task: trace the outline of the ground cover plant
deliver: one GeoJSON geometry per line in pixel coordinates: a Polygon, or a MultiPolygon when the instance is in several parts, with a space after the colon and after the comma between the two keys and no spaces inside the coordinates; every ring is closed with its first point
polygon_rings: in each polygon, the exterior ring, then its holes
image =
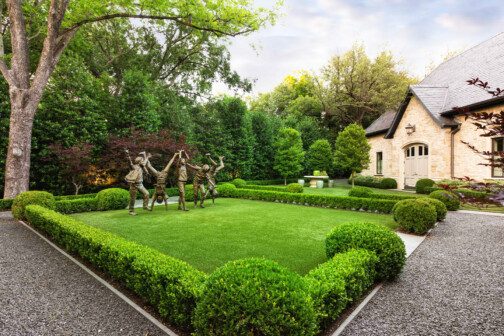
{"type": "Polygon", "coordinates": [[[163,211],[163,206],[156,206],[152,213],[138,208],[139,216],[131,217],[123,210],[74,214],[71,217],[93,226],[155,249],[167,255],[186,261],[200,270],[210,272],[232,260],[251,257],[264,257],[301,274],[305,274],[327,259],[324,253],[324,243],[326,234],[338,223],[350,221],[364,221],[376,223],[392,228],[396,227],[392,216],[350,211],[346,211],[264,202],[255,202],[237,199],[219,199],[214,206],[210,206],[204,209],[192,209],[187,213],[176,210],[176,204],[169,205],[169,214],[163,211]]]}

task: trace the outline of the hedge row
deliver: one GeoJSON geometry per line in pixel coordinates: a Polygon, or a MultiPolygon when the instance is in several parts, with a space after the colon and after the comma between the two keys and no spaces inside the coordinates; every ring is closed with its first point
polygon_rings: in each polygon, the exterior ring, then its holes
{"type": "Polygon", "coordinates": [[[419,197],[417,196],[411,195],[398,195],[388,194],[374,193],[371,189],[367,187],[357,186],[358,187],[351,188],[348,195],[354,197],[370,198],[377,199],[400,200],[411,199],[415,199],[419,197]]]}
{"type": "Polygon", "coordinates": [[[205,274],[184,262],[165,255],[155,250],[103,231],[38,205],[28,205],[25,212],[25,216],[32,225],[52,236],[57,242],[71,252],[77,254],[114,278],[124,283],[141,297],[158,309],[160,315],[166,318],[173,324],[182,328],[189,329],[191,325],[191,317],[201,293],[202,285],[206,278],[205,274]]]}
{"type": "MultiPolygon", "coordinates": [[[[396,189],[397,187],[397,182],[395,179],[389,178],[381,178],[370,176],[356,176],[354,179],[354,184],[359,186],[363,186],[382,189],[396,189]]],[[[348,179],[348,183],[350,184],[352,183],[351,179],[352,178],[348,179]]]]}
{"type": "Polygon", "coordinates": [[[240,189],[228,189],[224,190],[218,189],[222,197],[242,198],[255,200],[274,201],[285,203],[292,203],[304,205],[309,205],[343,209],[355,210],[372,211],[384,213],[391,213],[392,208],[397,201],[391,200],[381,199],[361,198],[345,196],[339,196],[293,193],[240,189]]]}
{"type": "Polygon", "coordinates": [[[91,211],[95,211],[99,210],[98,206],[98,202],[96,198],[81,198],[83,199],[62,200],[56,201],[56,205],[55,210],[58,212],[67,214],[74,213],[86,212],[91,211]]]}
{"type": "Polygon", "coordinates": [[[0,199],[0,211],[3,210],[10,210],[14,201],[14,199],[0,199]]]}
{"type": "Polygon", "coordinates": [[[287,192],[287,187],[281,186],[273,186],[255,185],[244,185],[240,187],[237,188],[241,189],[256,190],[267,191],[286,192],[287,192]]]}
{"type": "Polygon", "coordinates": [[[86,194],[72,195],[58,196],[54,196],[54,198],[56,201],[69,200],[79,199],[86,198],[95,198],[97,194],[98,193],[92,193],[90,194],[86,194]]]}
{"type": "MultiPolygon", "coordinates": [[[[469,197],[475,197],[484,199],[489,197],[489,193],[477,191],[469,189],[463,188],[458,188],[454,190],[451,191],[457,192],[469,197]]],[[[444,190],[446,189],[439,187],[430,187],[428,188],[424,188],[426,194],[429,194],[435,191],[444,190]]]]}

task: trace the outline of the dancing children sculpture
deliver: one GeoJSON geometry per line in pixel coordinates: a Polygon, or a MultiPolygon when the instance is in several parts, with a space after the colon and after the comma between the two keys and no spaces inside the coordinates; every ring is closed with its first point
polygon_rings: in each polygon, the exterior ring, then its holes
{"type": "Polygon", "coordinates": [[[149,174],[145,167],[145,163],[146,159],[145,157],[145,152],[141,152],[138,157],[136,157],[134,163],[131,159],[128,149],[125,149],[126,154],[130,164],[131,171],[126,175],[125,179],[129,186],[130,199],[129,206],[129,215],[138,215],[134,212],[134,208],[136,199],[137,191],[139,191],[144,195],[143,204],[143,209],[150,210],[148,207],[149,197],[149,193],[143,185],[143,173],[149,174]],[[143,154],[143,158],[141,157],[143,154]]]}
{"type": "Polygon", "coordinates": [[[164,201],[166,211],[168,211],[168,198],[166,194],[166,184],[169,171],[176,157],[181,154],[178,152],[173,155],[173,156],[164,169],[160,172],[153,168],[149,160],[150,156],[148,153],[147,158],[146,165],[148,169],[156,178],[155,190],[152,199],[150,210],[152,211],[154,206],[155,201],[160,204],[164,201]]]}
{"type": "Polygon", "coordinates": [[[179,157],[177,163],[177,174],[178,176],[177,185],[179,193],[178,210],[190,211],[186,208],[185,194],[185,187],[188,178],[186,165],[188,157],[187,153],[182,149],[179,153],[179,157]]]}
{"type": "Polygon", "coordinates": [[[209,193],[211,195],[212,199],[212,204],[216,203],[215,202],[215,198],[217,197],[218,193],[216,187],[216,176],[220,170],[221,170],[225,167],[224,166],[223,162],[224,156],[219,157],[220,164],[218,167],[211,157],[210,153],[205,154],[208,158],[212,166],[211,167],[207,174],[208,185],[206,195],[205,193],[205,198],[207,198],[209,193]]]}

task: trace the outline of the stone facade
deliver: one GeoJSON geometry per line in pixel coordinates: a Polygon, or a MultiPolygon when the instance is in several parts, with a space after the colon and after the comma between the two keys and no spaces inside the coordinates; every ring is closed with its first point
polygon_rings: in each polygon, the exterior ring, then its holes
{"type": "MultiPolygon", "coordinates": [[[[413,97],[410,101],[392,139],[385,139],[383,134],[368,138],[371,148],[370,155],[371,163],[368,169],[364,170],[361,174],[377,176],[376,153],[383,152],[383,176],[395,178],[398,183],[398,188],[405,188],[405,149],[414,144],[422,144],[428,146],[429,150],[428,165],[428,178],[435,180],[443,179],[452,177],[452,128],[442,128],[432,119],[419,100],[413,97]],[[409,135],[405,127],[409,124],[415,126],[415,131],[409,135]]],[[[470,121],[465,121],[463,117],[457,117],[461,124],[460,130],[453,135],[454,147],[454,177],[461,177],[468,176],[477,180],[484,180],[491,179],[491,168],[478,164],[486,161],[469,149],[461,140],[472,143],[480,150],[491,150],[492,139],[479,136],[481,134],[470,121]]],[[[504,109],[504,104],[491,108],[487,108],[483,111],[500,111],[504,109]]]]}

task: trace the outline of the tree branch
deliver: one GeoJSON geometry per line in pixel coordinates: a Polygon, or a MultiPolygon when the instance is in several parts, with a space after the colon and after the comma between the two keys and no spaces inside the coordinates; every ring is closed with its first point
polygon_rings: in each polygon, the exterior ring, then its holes
{"type": "Polygon", "coordinates": [[[190,16],[169,16],[151,15],[135,14],[120,13],[114,14],[106,15],[81,21],[76,23],[72,26],[68,28],[61,31],[59,35],[63,35],[69,32],[73,31],[86,24],[96,22],[114,19],[115,18],[134,18],[143,19],[166,20],[170,20],[197,30],[210,32],[219,35],[231,36],[231,37],[240,35],[248,33],[253,31],[253,29],[247,29],[233,33],[227,32],[217,29],[208,28],[196,26],[189,22],[182,21],[182,19],[188,19],[190,16]]]}

